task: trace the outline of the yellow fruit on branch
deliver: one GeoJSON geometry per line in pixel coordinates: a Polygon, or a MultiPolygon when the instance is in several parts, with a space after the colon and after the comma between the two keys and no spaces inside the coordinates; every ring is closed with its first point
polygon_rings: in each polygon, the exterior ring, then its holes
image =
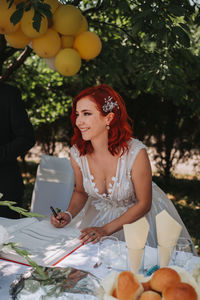
{"type": "Polygon", "coordinates": [[[9,34],[14,32],[18,30],[19,26],[19,23],[18,23],[15,25],[12,24],[14,23],[11,23],[10,18],[15,11],[16,9],[16,7],[14,3],[10,8],[8,8],[10,3],[5,0],[0,0],[0,34],[9,34]]]}
{"type": "Polygon", "coordinates": [[[61,47],[64,48],[72,48],[73,46],[74,40],[74,36],[70,35],[62,35],[61,38],[61,47]]]}
{"type": "Polygon", "coordinates": [[[32,40],[32,47],[35,53],[39,56],[45,58],[49,58],[55,56],[61,47],[61,40],[59,34],[54,30],[50,28],[48,29],[47,29],[46,33],[40,37],[32,40]]]}
{"type": "Polygon", "coordinates": [[[96,33],[88,31],[82,33],[76,37],[74,43],[73,48],[77,50],[82,58],[86,60],[89,60],[94,58],[100,54],[102,48],[102,44],[100,39],[96,33]]]}
{"type": "Polygon", "coordinates": [[[76,36],[82,33],[83,32],[87,31],[88,29],[88,23],[86,17],[82,15],[82,20],[81,25],[77,33],[76,32],[76,36]]]}
{"type": "Polygon", "coordinates": [[[58,7],[53,15],[53,28],[58,32],[63,35],[76,35],[81,26],[82,20],[82,15],[79,9],[76,7],[72,5],[62,5],[58,7]]]}
{"type": "Polygon", "coordinates": [[[29,44],[31,40],[31,38],[30,38],[25,35],[24,34],[22,30],[21,31],[21,27],[19,27],[19,29],[13,33],[6,35],[5,34],[5,38],[10,45],[11,46],[14,48],[19,48],[17,49],[23,48],[29,44]]]}
{"type": "Polygon", "coordinates": [[[33,26],[33,19],[35,11],[32,7],[29,11],[24,12],[23,16],[21,20],[21,28],[25,35],[31,38],[36,38],[43,35],[47,30],[48,26],[48,21],[46,17],[47,16],[44,16],[42,17],[40,26],[39,33],[33,26]]]}
{"type": "Polygon", "coordinates": [[[56,56],[54,61],[56,70],[61,74],[65,76],[72,76],[76,74],[80,69],[81,65],[81,60],[80,56],[76,50],[68,48],[60,50],[56,56]]]}

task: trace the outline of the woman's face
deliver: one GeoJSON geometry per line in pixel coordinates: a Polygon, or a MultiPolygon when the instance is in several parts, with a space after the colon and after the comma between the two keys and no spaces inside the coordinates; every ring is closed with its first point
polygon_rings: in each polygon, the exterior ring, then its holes
{"type": "Polygon", "coordinates": [[[83,140],[87,141],[89,140],[93,140],[102,136],[103,137],[107,136],[107,132],[106,125],[108,125],[108,120],[107,116],[103,116],[97,108],[96,104],[87,96],[78,101],[76,107],[76,125],[81,132],[83,140]]]}

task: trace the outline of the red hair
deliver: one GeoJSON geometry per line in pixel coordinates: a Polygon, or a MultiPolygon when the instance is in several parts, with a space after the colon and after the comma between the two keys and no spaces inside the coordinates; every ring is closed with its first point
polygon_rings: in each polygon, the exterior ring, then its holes
{"type": "Polygon", "coordinates": [[[110,112],[104,112],[102,108],[105,103],[105,97],[107,100],[109,96],[113,98],[112,102],[117,102],[118,106],[114,106],[112,110],[114,117],[110,124],[110,128],[108,132],[108,149],[112,155],[119,154],[122,149],[122,155],[128,148],[128,141],[132,138],[133,132],[129,122],[132,121],[128,115],[126,110],[125,103],[121,96],[113,89],[109,86],[105,84],[100,85],[87,88],[82,91],[74,98],[71,116],[71,122],[74,129],[74,134],[71,140],[71,145],[76,145],[81,155],[85,155],[87,153],[93,153],[93,148],[91,142],[83,140],[80,130],[76,127],[76,106],[78,101],[83,98],[87,96],[97,105],[97,108],[104,117],[110,112]]]}

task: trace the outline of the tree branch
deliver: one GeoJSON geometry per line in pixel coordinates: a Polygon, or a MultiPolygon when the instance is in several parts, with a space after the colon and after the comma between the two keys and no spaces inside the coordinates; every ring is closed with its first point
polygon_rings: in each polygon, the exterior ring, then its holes
{"type": "Polygon", "coordinates": [[[23,64],[23,63],[30,54],[32,51],[33,50],[29,47],[27,47],[19,56],[10,66],[9,65],[5,72],[6,73],[1,76],[0,77],[0,81],[3,81],[7,79],[19,66],[23,64]]]}
{"type": "Polygon", "coordinates": [[[93,22],[101,24],[105,24],[105,25],[114,27],[122,31],[130,38],[132,42],[135,42],[136,41],[133,36],[128,33],[127,30],[124,29],[124,28],[117,26],[119,25],[114,24],[101,21],[101,22],[94,20],[90,20],[93,22]]]}

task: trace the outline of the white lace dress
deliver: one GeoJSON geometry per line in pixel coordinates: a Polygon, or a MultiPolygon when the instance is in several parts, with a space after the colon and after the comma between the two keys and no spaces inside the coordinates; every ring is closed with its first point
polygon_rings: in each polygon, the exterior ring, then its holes
{"type": "MultiPolygon", "coordinates": [[[[70,150],[71,154],[79,166],[83,176],[83,182],[84,188],[89,197],[84,208],[73,220],[73,224],[77,226],[80,229],[92,226],[102,226],[110,222],[123,214],[126,210],[137,202],[136,196],[131,178],[131,171],[133,163],[140,150],[147,147],[139,140],[132,138],[129,143],[129,151],[126,151],[120,158],[119,156],[115,177],[112,177],[113,184],[111,184],[107,194],[100,194],[95,184],[93,175],[90,172],[88,161],[86,156],[80,156],[78,150],[74,145],[70,150]]],[[[147,244],[153,247],[157,246],[156,230],[155,223],[155,216],[164,209],[183,226],[183,229],[181,235],[191,239],[176,209],[171,201],[161,189],[153,182],[152,185],[152,206],[150,211],[146,216],[150,225],[150,229],[147,241],[147,244]]],[[[113,234],[121,240],[124,240],[123,229],[113,234]]]]}

